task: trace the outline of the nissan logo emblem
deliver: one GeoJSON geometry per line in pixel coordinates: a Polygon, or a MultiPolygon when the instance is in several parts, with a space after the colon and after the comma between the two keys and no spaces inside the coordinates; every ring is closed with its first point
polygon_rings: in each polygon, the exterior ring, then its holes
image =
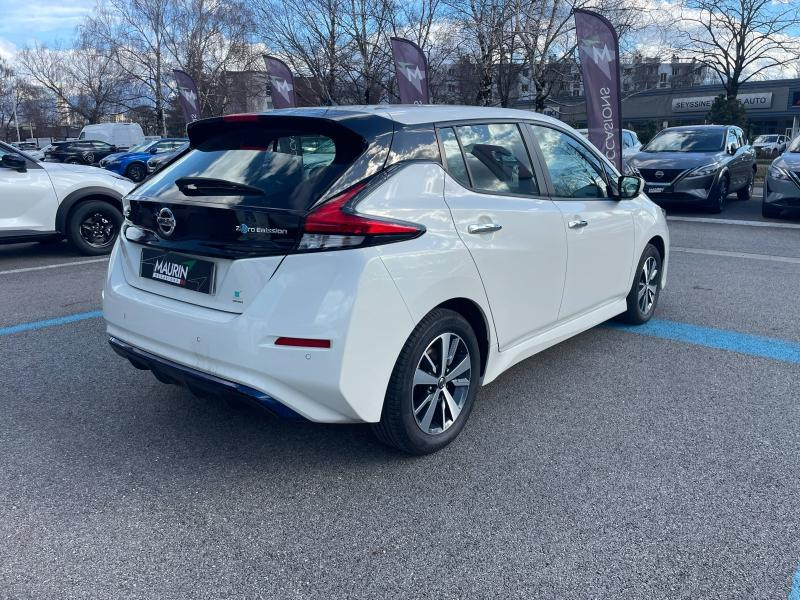
{"type": "Polygon", "coordinates": [[[664,172],[660,170],[654,173],[654,176],[657,178],[663,178],[664,174],[664,172]]]}
{"type": "Polygon", "coordinates": [[[165,236],[169,236],[174,232],[176,225],[176,220],[172,211],[168,208],[164,207],[158,212],[156,220],[157,222],[159,231],[165,236]]]}

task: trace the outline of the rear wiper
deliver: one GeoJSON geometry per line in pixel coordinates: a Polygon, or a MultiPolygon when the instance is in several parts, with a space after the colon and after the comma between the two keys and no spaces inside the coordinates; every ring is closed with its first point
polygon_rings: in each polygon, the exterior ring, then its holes
{"type": "Polygon", "coordinates": [[[245,184],[220,179],[200,177],[183,177],[176,180],[175,183],[182,193],[189,196],[198,195],[257,195],[261,196],[265,195],[264,191],[259,188],[245,184]]]}

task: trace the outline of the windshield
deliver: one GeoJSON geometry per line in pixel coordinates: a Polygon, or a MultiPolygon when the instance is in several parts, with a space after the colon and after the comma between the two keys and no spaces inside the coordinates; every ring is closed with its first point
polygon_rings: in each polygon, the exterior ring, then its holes
{"type": "Polygon", "coordinates": [[[149,147],[155,144],[157,140],[155,141],[148,141],[141,143],[129,148],[128,153],[137,153],[146,152],[149,147]]]}
{"type": "Polygon", "coordinates": [[[696,130],[664,130],[651,140],[644,149],[645,152],[695,152],[700,153],[722,151],[725,131],[721,129],[698,129],[696,130]]]}
{"type": "Polygon", "coordinates": [[[779,136],[775,135],[761,135],[755,139],[754,143],[772,143],[777,142],[779,136]]]}
{"type": "Polygon", "coordinates": [[[788,148],[789,151],[795,153],[800,153],[800,136],[796,137],[791,143],[788,148]]]}

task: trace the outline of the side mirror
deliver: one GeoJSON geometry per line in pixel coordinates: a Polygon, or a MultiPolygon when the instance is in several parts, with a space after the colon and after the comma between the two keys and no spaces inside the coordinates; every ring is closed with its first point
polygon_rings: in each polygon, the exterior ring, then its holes
{"type": "Polygon", "coordinates": [[[633,175],[623,175],[618,177],[617,186],[619,199],[631,199],[640,195],[644,189],[644,180],[640,177],[633,175]]]}
{"type": "Polygon", "coordinates": [[[150,147],[149,153],[154,155],[158,153],[158,149],[156,147],[152,147],[151,149],[150,147]]]}
{"type": "Polygon", "coordinates": [[[731,144],[728,149],[728,153],[731,155],[735,155],[737,151],[737,149],[735,145],[733,144],[731,144]]]}
{"type": "Polygon", "coordinates": [[[19,171],[20,172],[27,172],[27,161],[23,158],[19,156],[11,154],[4,154],[0,163],[3,167],[19,171]]]}

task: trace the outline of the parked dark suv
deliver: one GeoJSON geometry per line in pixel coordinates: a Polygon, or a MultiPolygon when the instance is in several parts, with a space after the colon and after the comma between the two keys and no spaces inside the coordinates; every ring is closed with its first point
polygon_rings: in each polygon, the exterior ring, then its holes
{"type": "Polygon", "coordinates": [[[60,143],[45,153],[45,159],[49,161],[54,161],[72,164],[79,164],[92,165],[113,153],[117,152],[117,148],[114,146],[105,142],[93,140],[79,140],[70,142],[60,143]]]}
{"type": "Polygon", "coordinates": [[[717,213],[723,211],[729,193],[736,192],[739,200],[747,200],[751,198],[756,169],[756,154],[745,138],[741,129],[734,126],[708,125],[698,125],[667,128],[658,133],[641,151],[629,160],[629,165],[637,170],[646,181],[645,190],[649,197],[657,203],[682,202],[695,204],[717,213]]]}

